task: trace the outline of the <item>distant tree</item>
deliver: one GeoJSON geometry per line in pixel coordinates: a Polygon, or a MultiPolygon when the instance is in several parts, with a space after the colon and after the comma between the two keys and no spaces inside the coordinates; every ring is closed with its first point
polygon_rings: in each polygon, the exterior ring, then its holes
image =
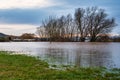
{"type": "Polygon", "coordinates": [[[100,34],[102,35],[98,35],[98,37],[96,41],[99,42],[110,42],[111,40],[109,36],[110,35],[104,34],[100,34]]]}
{"type": "Polygon", "coordinates": [[[39,26],[41,27],[37,27],[37,32],[36,32],[39,36],[41,38],[45,38],[47,36],[44,26],[39,26]]]}
{"type": "Polygon", "coordinates": [[[59,29],[58,29],[60,33],[60,35],[59,35],[62,40],[65,41],[72,41],[73,36],[75,33],[75,26],[72,24],[74,24],[73,19],[71,15],[71,14],[66,15],[68,16],[62,16],[59,18],[58,19],[58,25],[59,29]]]}
{"type": "Polygon", "coordinates": [[[72,18],[71,14],[69,14],[66,16],[62,16],[58,18],[54,17],[50,17],[47,19],[43,21],[41,26],[37,28],[37,33],[38,33],[40,37],[45,37],[49,38],[50,41],[74,41],[75,37],[77,39],[79,39],[80,36],[80,41],[84,42],[86,38],[87,37],[91,37],[89,38],[91,42],[93,42],[97,40],[98,40],[99,34],[105,34],[111,32],[114,27],[116,26],[115,19],[113,18],[109,18],[107,14],[104,9],[100,9],[96,7],[90,7],[85,9],[83,8],[79,8],[75,10],[74,18],[72,18]]]}
{"type": "Polygon", "coordinates": [[[120,42],[120,36],[116,36],[118,37],[113,37],[112,40],[114,42],[120,42]]]}
{"type": "Polygon", "coordinates": [[[60,18],[50,17],[46,20],[43,21],[41,26],[37,29],[37,33],[41,36],[46,35],[46,37],[49,37],[49,40],[52,41],[70,41],[70,38],[71,40],[73,36],[75,31],[75,28],[73,24],[73,19],[71,15],[69,14],[66,16],[61,16],[60,18]]]}
{"type": "Polygon", "coordinates": [[[4,42],[5,40],[5,38],[4,37],[0,37],[0,42],[4,42]]]}
{"type": "Polygon", "coordinates": [[[96,7],[91,7],[93,8],[88,8],[87,10],[89,13],[88,17],[89,23],[89,28],[88,26],[89,33],[91,37],[91,40],[89,41],[93,42],[97,40],[98,36],[98,34],[103,34],[111,32],[114,27],[116,26],[115,21],[115,19],[113,18],[108,18],[107,16],[107,12],[106,14],[104,9],[99,9],[96,7]]]}
{"type": "Polygon", "coordinates": [[[86,12],[85,9],[81,8],[79,8],[75,10],[75,22],[79,32],[78,32],[80,35],[80,41],[84,42],[85,41],[85,37],[88,35],[84,33],[88,32],[87,31],[86,32],[87,28],[86,24],[87,26],[86,21],[86,15],[85,17],[86,12]]]}
{"type": "Polygon", "coordinates": [[[35,38],[35,34],[29,33],[25,33],[21,35],[20,38],[23,39],[34,39],[35,38]]]}
{"type": "Polygon", "coordinates": [[[66,22],[65,29],[66,33],[64,33],[69,35],[67,36],[71,42],[72,40],[73,42],[72,38],[73,40],[74,36],[75,35],[77,30],[76,31],[77,27],[75,25],[74,20],[71,15],[72,14],[68,14],[66,17],[66,22]]]}
{"type": "Polygon", "coordinates": [[[42,25],[45,29],[46,33],[49,38],[50,41],[55,41],[56,37],[58,37],[58,33],[60,32],[57,32],[57,27],[58,29],[57,25],[57,21],[56,18],[50,17],[49,18],[49,19],[43,22],[43,25],[42,25]]]}
{"type": "Polygon", "coordinates": [[[75,14],[75,20],[76,24],[78,27],[79,33],[81,37],[81,41],[84,41],[86,36],[90,35],[91,38],[90,39],[91,42],[93,42],[97,40],[97,35],[102,33],[104,34],[110,32],[112,31],[110,30],[114,29],[112,28],[116,26],[115,21],[115,19],[113,18],[108,18],[107,16],[107,12],[106,14],[104,9],[100,9],[96,7],[92,7],[90,8],[85,8],[87,9],[80,8],[76,9],[75,14]]]}

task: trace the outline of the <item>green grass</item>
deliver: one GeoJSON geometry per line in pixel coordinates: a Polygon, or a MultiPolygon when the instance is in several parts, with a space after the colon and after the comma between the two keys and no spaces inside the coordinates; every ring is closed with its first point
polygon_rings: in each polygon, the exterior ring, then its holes
{"type": "Polygon", "coordinates": [[[120,69],[109,69],[109,70],[105,68],[82,68],[76,67],[72,68],[68,68],[65,70],[60,70],[50,69],[48,63],[45,62],[40,60],[37,58],[29,56],[23,55],[18,55],[14,54],[10,55],[8,52],[0,51],[0,80],[120,80],[120,69]]]}

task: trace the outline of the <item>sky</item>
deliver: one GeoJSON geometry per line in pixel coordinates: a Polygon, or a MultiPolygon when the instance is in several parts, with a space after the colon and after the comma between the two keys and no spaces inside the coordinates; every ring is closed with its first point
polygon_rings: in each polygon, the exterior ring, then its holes
{"type": "Polygon", "coordinates": [[[120,34],[120,0],[0,0],[0,32],[11,35],[20,35],[24,33],[36,33],[36,28],[40,26],[42,21],[43,20],[47,19],[50,16],[58,16],[58,17],[62,15],[66,15],[70,13],[73,15],[74,15],[75,9],[78,8],[82,8],[98,6],[96,7],[105,9],[106,13],[108,13],[108,16],[112,18],[113,16],[116,20],[117,25],[116,28],[111,32],[114,34],[120,34]]]}

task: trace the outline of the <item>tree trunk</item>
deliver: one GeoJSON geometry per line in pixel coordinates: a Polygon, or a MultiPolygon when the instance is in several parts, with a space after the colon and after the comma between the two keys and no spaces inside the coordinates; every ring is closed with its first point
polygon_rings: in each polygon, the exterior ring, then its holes
{"type": "Polygon", "coordinates": [[[81,37],[80,40],[81,42],[85,42],[85,38],[81,37]]]}
{"type": "Polygon", "coordinates": [[[91,37],[90,42],[95,42],[96,41],[96,37],[91,37]]]}

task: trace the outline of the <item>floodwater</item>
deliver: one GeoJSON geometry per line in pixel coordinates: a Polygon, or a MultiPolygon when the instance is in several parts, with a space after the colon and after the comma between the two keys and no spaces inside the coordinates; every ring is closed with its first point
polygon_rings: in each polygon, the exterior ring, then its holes
{"type": "Polygon", "coordinates": [[[14,51],[20,53],[22,53],[34,56],[39,56],[42,60],[46,60],[49,64],[58,65],[70,65],[84,67],[99,67],[116,68],[120,68],[120,43],[98,43],[94,42],[94,43],[87,42],[83,43],[79,42],[51,42],[53,43],[45,42],[3,42],[5,43],[0,43],[0,50],[10,51],[14,51]]]}

